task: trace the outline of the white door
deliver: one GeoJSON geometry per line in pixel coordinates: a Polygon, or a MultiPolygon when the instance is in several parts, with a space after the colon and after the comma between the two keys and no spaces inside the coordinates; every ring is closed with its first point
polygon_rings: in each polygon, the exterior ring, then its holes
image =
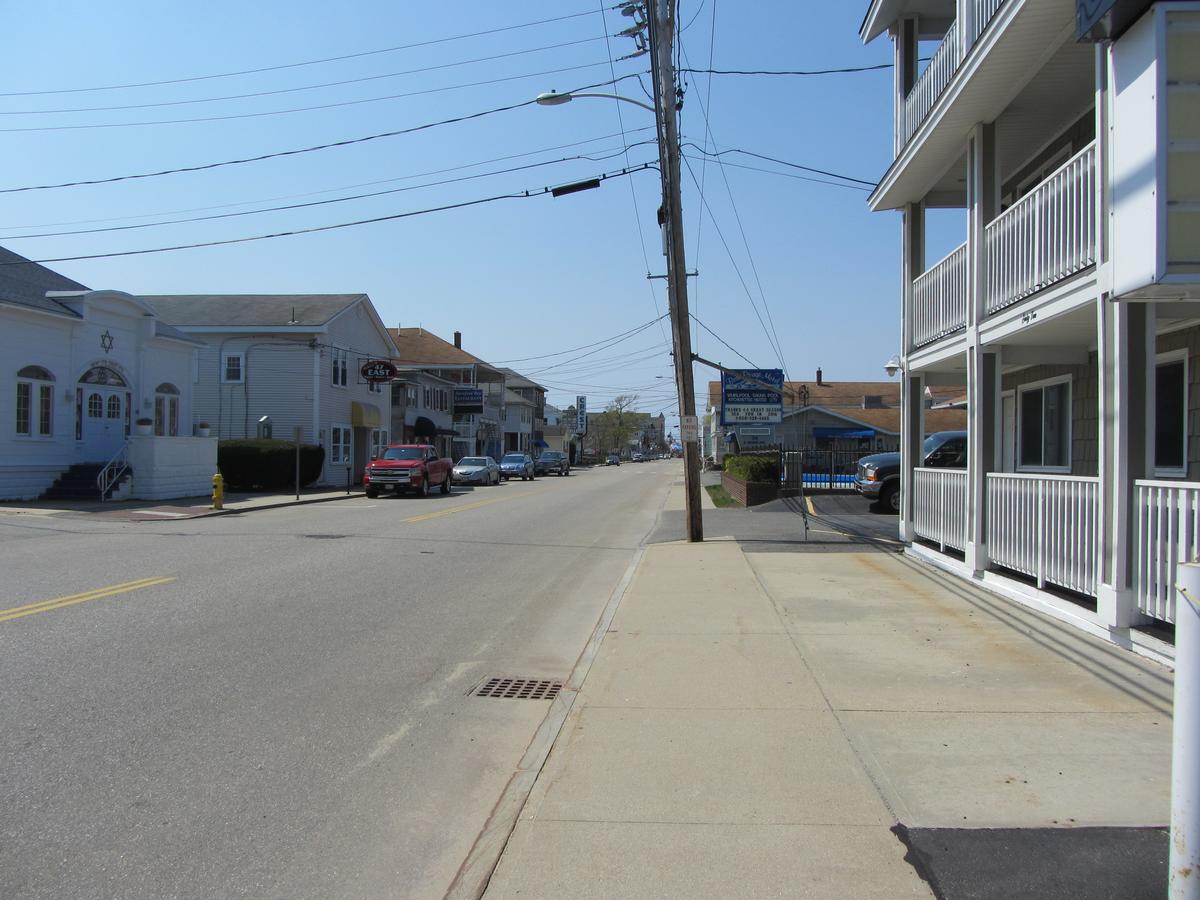
{"type": "Polygon", "coordinates": [[[1002,395],[1001,460],[1001,471],[1008,473],[1015,472],[1015,453],[1016,431],[1015,406],[1015,395],[1011,393],[1002,395]]]}
{"type": "Polygon", "coordinates": [[[125,441],[126,393],[123,389],[118,390],[97,385],[79,385],[84,393],[82,411],[83,422],[82,436],[88,460],[98,462],[106,462],[117,452],[125,441]]]}

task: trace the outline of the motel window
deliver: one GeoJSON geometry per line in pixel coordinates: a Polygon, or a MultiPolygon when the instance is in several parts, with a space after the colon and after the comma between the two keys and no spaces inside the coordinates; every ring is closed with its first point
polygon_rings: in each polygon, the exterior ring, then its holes
{"type": "Polygon", "coordinates": [[[1155,474],[1159,476],[1186,476],[1187,456],[1186,442],[1187,438],[1187,359],[1183,352],[1159,355],[1156,367],[1155,380],[1155,410],[1154,461],[1155,474]]]}
{"type": "Polygon", "coordinates": [[[1019,467],[1023,469],[1069,472],[1071,463],[1070,450],[1071,424],[1071,392],[1069,379],[1059,379],[1020,387],[1018,435],[1019,467]]]}

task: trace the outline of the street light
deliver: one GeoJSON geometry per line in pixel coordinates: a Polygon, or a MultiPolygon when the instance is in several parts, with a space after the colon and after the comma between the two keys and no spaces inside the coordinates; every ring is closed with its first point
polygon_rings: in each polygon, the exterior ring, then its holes
{"type": "Polygon", "coordinates": [[[553,91],[540,93],[535,99],[536,104],[547,106],[555,106],[565,104],[576,98],[601,98],[612,99],[633,104],[654,113],[654,107],[635,99],[615,94],[590,92],[572,92],[560,93],[553,91]]]}
{"type": "Polygon", "coordinates": [[[894,377],[902,367],[900,359],[898,355],[894,355],[885,363],[884,367],[885,371],[889,377],[894,377]]]}

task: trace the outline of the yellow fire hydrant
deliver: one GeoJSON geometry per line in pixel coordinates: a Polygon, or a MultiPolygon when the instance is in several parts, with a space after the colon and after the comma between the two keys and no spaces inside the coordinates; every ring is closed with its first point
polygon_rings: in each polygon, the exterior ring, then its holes
{"type": "Polygon", "coordinates": [[[213,475],[212,482],[213,489],[212,494],[212,510],[223,510],[224,488],[224,483],[223,476],[218,472],[213,475]]]}

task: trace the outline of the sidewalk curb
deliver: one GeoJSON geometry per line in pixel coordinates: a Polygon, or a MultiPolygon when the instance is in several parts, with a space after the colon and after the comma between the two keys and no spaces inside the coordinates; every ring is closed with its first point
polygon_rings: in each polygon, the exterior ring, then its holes
{"type": "Polygon", "coordinates": [[[294,499],[276,503],[262,504],[238,508],[224,508],[220,510],[209,509],[186,518],[200,518],[230,514],[251,512],[321,503],[334,502],[365,497],[365,493],[353,493],[330,497],[318,497],[296,500],[294,499]]]}

